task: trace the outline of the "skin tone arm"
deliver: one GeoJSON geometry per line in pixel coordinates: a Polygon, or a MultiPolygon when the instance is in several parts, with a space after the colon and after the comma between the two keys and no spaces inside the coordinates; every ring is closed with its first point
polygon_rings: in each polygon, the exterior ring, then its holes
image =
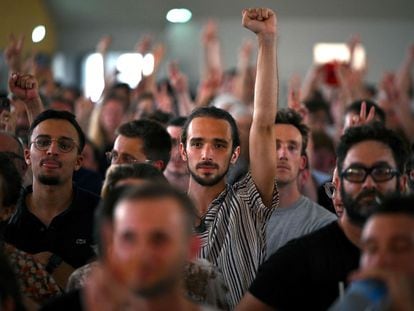
{"type": "Polygon", "coordinates": [[[28,74],[12,73],[9,79],[9,90],[22,101],[24,102],[25,106],[28,116],[30,124],[31,124],[36,116],[44,110],[44,107],[39,94],[39,89],[37,80],[32,75],[28,74]]]}
{"type": "Polygon", "coordinates": [[[250,132],[249,143],[250,148],[251,170],[252,176],[265,205],[271,207],[276,167],[276,139],[274,129],[274,125],[277,109],[278,88],[276,44],[277,25],[276,14],[269,9],[260,9],[249,9],[243,10],[242,25],[257,34],[258,45],[257,74],[255,88],[253,120],[250,132]]]}

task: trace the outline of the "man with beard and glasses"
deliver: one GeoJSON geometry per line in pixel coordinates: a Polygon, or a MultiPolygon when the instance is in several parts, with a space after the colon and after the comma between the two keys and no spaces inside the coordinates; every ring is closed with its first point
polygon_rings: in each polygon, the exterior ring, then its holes
{"type": "Polygon", "coordinates": [[[33,185],[26,188],[21,195],[15,213],[11,218],[6,226],[4,234],[6,241],[20,249],[34,255],[56,279],[60,286],[65,286],[68,277],[74,268],[82,266],[94,257],[92,228],[93,224],[94,211],[100,197],[78,187],[72,181],[73,172],[81,167],[82,161],[81,153],[85,143],[85,137],[75,118],[71,113],[63,111],[46,110],[38,115],[30,126],[29,133],[29,145],[25,152],[25,161],[31,168],[33,175],[33,185]]]}
{"type": "Polygon", "coordinates": [[[385,128],[381,123],[371,124],[349,128],[341,138],[337,150],[337,163],[339,179],[338,186],[344,206],[344,212],[341,218],[310,234],[290,242],[280,249],[265,262],[260,268],[257,276],[246,295],[241,302],[237,310],[271,310],[275,309],[288,310],[326,310],[335,300],[344,289],[349,273],[358,268],[360,253],[360,240],[363,224],[378,206],[384,195],[405,191],[406,177],[403,173],[408,154],[408,149],[404,141],[393,131],[385,128]]]}
{"type": "Polygon", "coordinates": [[[201,240],[201,249],[198,256],[206,259],[222,270],[229,292],[229,302],[231,309],[236,305],[254,278],[258,267],[266,258],[266,242],[265,235],[266,223],[278,202],[278,192],[275,184],[276,166],[276,140],[274,127],[277,105],[278,82],[277,78],[276,43],[277,39],[276,14],[268,9],[257,8],[243,10],[242,24],[257,35],[258,43],[258,55],[253,118],[249,139],[250,151],[250,172],[233,186],[226,184],[226,175],[230,165],[235,163],[240,153],[239,135],[235,121],[226,111],[213,107],[201,108],[192,112],[183,128],[180,147],[182,157],[187,163],[190,176],[188,193],[195,203],[198,211],[198,219],[196,223],[196,230],[201,240]]]}

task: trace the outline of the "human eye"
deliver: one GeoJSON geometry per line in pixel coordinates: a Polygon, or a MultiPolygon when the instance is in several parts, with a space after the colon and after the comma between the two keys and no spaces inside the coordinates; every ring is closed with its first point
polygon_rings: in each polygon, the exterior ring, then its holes
{"type": "Polygon", "coordinates": [[[288,150],[292,152],[296,151],[298,150],[298,146],[295,144],[289,144],[288,146],[288,150]]]}
{"type": "Polygon", "coordinates": [[[70,139],[66,138],[59,138],[58,141],[59,148],[63,151],[70,151],[72,150],[74,146],[74,142],[70,139]]]}
{"type": "Polygon", "coordinates": [[[382,179],[386,179],[392,176],[392,169],[388,167],[378,167],[374,169],[373,169],[372,173],[376,178],[381,180],[382,179]]]}
{"type": "Polygon", "coordinates": [[[348,168],[345,172],[347,179],[352,180],[360,180],[364,179],[365,175],[365,170],[362,168],[354,167],[350,167],[352,168],[348,168]]]}
{"type": "Polygon", "coordinates": [[[48,147],[51,143],[51,138],[49,137],[43,136],[39,136],[41,137],[37,137],[35,141],[36,146],[40,148],[44,148],[48,147]]]}
{"type": "Polygon", "coordinates": [[[198,148],[202,147],[202,143],[199,141],[192,141],[190,144],[190,146],[197,148],[198,148]]]}

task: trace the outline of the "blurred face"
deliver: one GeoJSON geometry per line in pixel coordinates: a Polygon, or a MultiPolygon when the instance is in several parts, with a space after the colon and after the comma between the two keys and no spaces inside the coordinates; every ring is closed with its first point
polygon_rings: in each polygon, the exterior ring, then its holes
{"type": "MultiPolygon", "coordinates": [[[[363,182],[352,182],[343,177],[340,178],[340,187],[342,200],[348,217],[357,225],[362,225],[372,213],[373,209],[375,209],[386,194],[396,192],[405,187],[405,178],[395,176],[386,181],[376,181],[368,174],[363,182]]],[[[348,152],[343,163],[343,172],[350,168],[360,169],[361,168],[371,168],[375,167],[396,169],[396,164],[391,149],[383,143],[376,141],[364,141],[354,145],[348,152]]]]}
{"type": "Polygon", "coordinates": [[[123,164],[140,163],[144,163],[148,161],[147,157],[144,153],[143,146],[143,142],[141,138],[133,137],[127,137],[122,135],[118,135],[115,141],[114,146],[112,153],[113,157],[112,158],[111,164],[123,164]]]}
{"type": "Polygon", "coordinates": [[[104,105],[102,108],[101,115],[101,123],[105,131],[109,134],[113,134],[118,127],[122,123],[124,115],[124,110],[123,103],[119,101],[115,100],[108,100],[104,105]]]}
{"type": "Polygon", "coordinates": [[[167,172],[174,175],[188,175],[188,171],[186,163],[181,157],[179,146],[182,129],[178,126],[167,126],[167,132],[171,135],[172,142],[171,158],[166,168],[167,172]]]}
{"type": "Polygon", "coordinates": [[[180,149],[183,160],[187,161],[188,169],[192,178],[199,184],[203,186],[213,186],[220,183],[225,183],[224,179],[231,163],[235,163],[238,157],[240,150],[238,146],[234,152],[232,152],[232,140],[230,124],[226,121],[221,119],[216,119],[208,117],[198,117],[192,120],[188,128],[188,132],[186,146],[181,145],[180,149]]]}
{"type": "Polygon", "coordinates": [[[335,191],[333,192],[332,199],[333,205],[336,213],[339,218],[341,218],[343,214],[344,210],[343,202],[342,201],[340,192],[339,187],[339,181],[338,172],[336,168],[335,169],[333,175],[333,177],[332,182],[335,187],[335,191]]]}
{"type": "Polygon", "coordinates": [[[14,164],[18,170],[21,176],[25,176],[24,175],[26,171],[27,167],[25,160],[20,153],[22,151],[19,151],[19,146],[16,140],[9,136],[3,133],[0,133],[0,152],[6,152],[11,159],[12,159],[14,164]]]}
{"type": "Polygon", "coordinates": [[[277,181],[280,186],[296,183],[297,178],[300,170],[304,169],[306,160],[304,156],[301,156],[302,136],[297,128],[288,124],[275,124],[277,158],[277,181]]]}
{"type": "Polygon", "coordinates": [[[115,212],[109,251],[110,261],[122,281],[136,294],[146,297],[156,296],[166,292],[180,282],[184,264],[190,259],[191,239],[186,231],[186,225],[182,210],[175,199],[169,198],[121,201],[116,208],[115,212]]]}
{"type": "Polygon", "coordinates": [[[395,214],[389,215],[379,214],[374,216],[369,220],[364,228],[362,235],[362,246],[361,267],[366,268],[380,268],[402,273],[409,276],[410,278],[414,278],[414,217],[401,214],[395,214]]]}
{"type": "Polygon", "coordinates": [[[16,117],[16,132],[14,133],[20,137],[22,137],[27,136],[28,130],[30,125],[27,114],[26,110],[25,105],[22,101],[18,100],[13,100],[12,103],[12,111],[15,113],[16,117]]]}
{"type": "Polygon", "coordinates": [[[76,129],[68,121],[56,119],[50,119],[42,122],[34,129],[30,139],[29,149],[25,149],[25,155],[26,163],[31,166],[33,174],[33,178],[42,184],[47,185],[60,185],[72,182],[73,171],[79,169],[82,163],[82,156],[78,154],[79,139],[76,129]],[[67,139],[74,142],[76,146],[68,152],[63,152],[59,147],[58,139],[67,139]],[[38,138],[51,138],[53,142],[44,150],[39,150],[34,141],[38,138]]]}

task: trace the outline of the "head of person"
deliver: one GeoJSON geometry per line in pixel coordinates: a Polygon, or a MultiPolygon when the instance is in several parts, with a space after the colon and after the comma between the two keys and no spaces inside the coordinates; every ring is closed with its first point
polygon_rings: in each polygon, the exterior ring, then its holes
{"type": "Polygon", "coordinates": [[[141,120],[133,120],[120,126],[117,131],[118,136],[116,137],[113,149],[108,155],[112,165],[113,164],[150,163],[162,171],[164,171],[170,159],[171,147],[171,140],[170,136],[164,127],[157,122],[151,120],[143,119],[141,120]]]}
{"type": "Polygon", "coordinates": [[[12,159],[21,177],[23,178],[27,170],[27,165],[24,158],[24,147],[22,142],[20,138],[13,134],[6,132],[0,131],[0,152],[4,153],[8,155],[10,159],[12,159]]]}
{"type": "Polygon", "coordinates": [[[314,131],[310,134],[312,135],[313,149],[312,160],[311,167],[316,170],[331,175],[335,166],[336,160],[335,148],[333,138],[324,131],[314,131]]]}
{"type": "Polygon", "coordinates": [[[305,169],[307,157],[305,157],[308,139],[309,128],[302,122],[302,118],[299,113],[291,109],[283,109],[278,111],[275,121],[276,149],[277,151],[277,183],[281,186],[296,182],[300,171],[305,169]]]}
{"type": "Polygon", "coordinates": [[[171,138],[172,146],[171,154],[171,158],[166,168],[166,171],[174,175],[188,175],[188,171],[187,166],[185,162],[181,157],[179,146],[180,144],[182,129],[186,121],[186,117],[176,117],[168,122],[166,129],[169,134],[171,138]]]}
{"type": "Polygon", "coordinates": [[[16,124],[15,133],[18,137],[22,139],[25,144],[27,144],[27,136],[30,125],[30,124],[25,106],[25,103],[13,95],[12,94],[11,101],[11,111],[15,114],[16,118],[16,124]]]}
{"type": "Polygon", "coordinates": [[[412,144],[410,148],[410,152],[406,167],[406,172],[408,180],[407,185],[409,188],[410,192],[414,192],[414,144],[412,144]]]}
{"type": "Polygon", "coordinates": [[[83,158],[81,154],[85,144],[85,136],[76,120],[74,115],[66,111],[46,110],[37,116],[29,128],[29,142],[28,149],[25,150],[25,158],[26,162],[32,169],[34,179],[44,185],[58,185],[72,182],[73,171],[78,170],[81,166],[83,158]]]}
{"type": "Polygon", "coordinates": [[[133,113],[134,119],[139,119],[143,117],[145,117],[155,111],[156,107],[156,100],[154,94],[150,92],[144,92],[138,97],[136,101],[135,110],[133,113]]]}
{"type": "Polygon", "coordinates": [[[340,186],[339,181],[338,170],[335,166],[335,168],[333,172],[332,181],[330,182],[326,182],[324,185],[326,195],[332,200],[332,203],[336,214],[337,214],[338,218],[341,218],[343,214],[344,210],[344,206],[341,198],[341,194],[339,188],[340,186]]]}
{"type": "Polygon", "coordinates": [[[341,138],[337,150],[337,162],[341,196],[345,210],[345,214],[352,223],[361,227],[381,201],[386,194],[404,192],[406,183],[405,166],[408,154],[408,149],[405,141],[397,134],[394,131],[387,129],[382,123],[374,122],[366,125],[353,127],[349,128],[341,138]]]}
{"type": "Polygon", "coordinates": [[[178,286],[182,280],[182,273],[185,263],[194,257],[198,250],[198,241],[193,234],[193,226],[195,218],[195,207],[187,195],[168,185],[148,183],[141,186],[131,187],[111,193],[111,197],[103,201],[98,214],[98,222],[104,246],[103,258],[114,271],[119,280],[138,296],[149,299],[162,296],[178,286]]]}
{"type": "Polygon", "coordinates": [[[362,244],[361,268],[377,268],[400,273],[405,275],[414,281],[414,199],[413,195],[405,196],[394,195],[386,198],[380,206],[368,220],[363,229],[361,240],[362,244]]]}
{"type": "Polygon", "coordinates": [[[306,108],[309,112],[309,122],[312,131],[316,130],[321,131],[325,131],[330,124],[332,124],[332,116],[331,116],[329,103],[322,99],[312,99],[304,103],[306,108]]]}
{"type": "Polygon", "coordinates": [[[22,185],[22,178],[18,172],[12,160],[7,153],[0,152],[0,220],[6,220],[13,212],[20,194],[20,192],[22,185]]]}
{"type": "Polygon", "coordinates": [[[49,108],[55,110],[62,110],[74,113],[74,102],[61,96],[57,96],[52,98],[49,105],[49,108]]]}
{"type": "Polygon", "coordinates": [[[374,120],[375,120],[382,123],[382,124],[386,124],[386,116],[384,110],[377,105],[374,101],[368,100],[357,100],[347,107],[345,112],[344,121],[344,128],[346,128],[350,127],[352,123],[352,119],[359,116],[360,114],[361,107],[363,102],[365,102],[366,106],[366,110],[367,114],[373,106],[375,109],[375,115],[374,120]]]}
{"type": "Polygon", "coordinates": [[[133,164],[123,164],[110,166],[107,171],[104,183],[102,189],[101,196],[104,200],[109,194],[112,191],[117,187],[124,185],[140,185],[146,182],[152,182],[162,184],[166,184],[169,182],[167,180],[160,170],[159,170],[152,165],[144,163],[135,163],[133,164]]]}
{"type": "Polygon", "coordinates": [[[128,104],[123,98],[118,96],[114,94],[110,94],[104,98],[102,104],[100,113],[99,122],[101,128],[107,138],[109,138],[111,133],[113,134],[123,121],[128,108],[128,104]]]}
{"type": "Polygon", "coordinates": [[[227,111],[214,107],[204,107],[193,111],[188,117],[183,129],[181,137],[180,152],[184,161],[187,161],[187,166],[191,176],[198,184],[205,186],[213,186],[221,182],[223,182],[231,164],[236,162],[240,153],[240,140],[237,125],[233,117],[227,111]]]}

